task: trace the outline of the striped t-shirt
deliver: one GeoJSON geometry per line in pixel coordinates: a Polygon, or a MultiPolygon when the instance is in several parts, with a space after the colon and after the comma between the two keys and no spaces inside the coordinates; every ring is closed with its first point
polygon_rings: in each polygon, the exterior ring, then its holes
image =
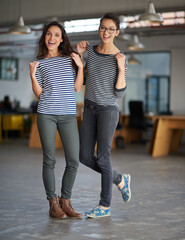
{"type": "Polygon", "coordinates": [[[37,110],[38,113],[57,115],[76,115],[76,105],[74,85],[75,79],[75,72],[72,66],[72,61],[70,57],[63,57],[60,56],[56,57],[47,58],[39,60],[34,60],[39,62],[36,73],[36,78],[40,86],[42,87],[43,91],[40,97],[37,110]]]}
{"type": "MultiPolygon", "coordinates": [[[[107,106],[110,105],[118,106],[117,100],[119,97],[123,97],[126,91],[126,87],[122,89],[116,89],[116,87],[115,87],[118,75],[118,70],[117,61],[115,58],[116,55],[110,54],[103,54],[99,53],[96,49],[97,45],[89,45],[87,49],[87,59],[86,66],[87,74],[85,82],[86,86],[85,93],[85,99],[89,100],[99,105],[107,106]]],[[[126,80],[127,66],[127,61],[126,59],[125,66],[125,78],[126,80]]]]}

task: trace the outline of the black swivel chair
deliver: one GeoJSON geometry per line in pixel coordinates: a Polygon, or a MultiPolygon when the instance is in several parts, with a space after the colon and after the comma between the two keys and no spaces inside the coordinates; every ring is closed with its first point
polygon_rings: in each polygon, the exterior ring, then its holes
{"type": "Polygon", "coordinates": [[[143,137],[143,133],[146,129],[146,119],[144,115],[143,102],[141,101],[129,101],[129,108],[130,114],[129,127],[131,128],[135,128],[140,130],[140,142],[144,143],[146,142],[143,137]]]}

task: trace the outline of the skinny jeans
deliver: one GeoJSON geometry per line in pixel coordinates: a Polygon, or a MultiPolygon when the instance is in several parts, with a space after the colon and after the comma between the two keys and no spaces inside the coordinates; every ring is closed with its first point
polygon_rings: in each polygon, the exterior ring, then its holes
{"type": "Polygon", "coordinates": [[[101,191],[99,205],[106,207],[109,207],[111,203],[112,193],[112,183],[115,183],[117,185],[122,181],[122,175],[112,170],[111,162],[110,158],[111,146],[114,133],[118,123],[119,115],[119,109],[115,106],[101,106],[87,100],[85,100],[84,109],[83,119],[80,130],[80,162],[97,172],[101,173],[101,191]],[[95,146],[97,142],[97,153],[95,157],[95,146]]]}
{"type": "Polygon", "coordinates": [[[79,164],[79,137],[77,125],[76,116],[74,115],[50,115],[37,113],[37,124],[41,141],[43,153],[43,167],[42,174],[46,195],[48,200],[57,197],[55,190],[55,178],[54,171],[56,160],[55,161],[56,139],[56,133],[58,129],[58,131],[63,144],[65,155],[65,160],[66,164],[62,179],[61,188],[61,197],[68,199],[71,199],[72,189],[76,175],[79,164]]]}

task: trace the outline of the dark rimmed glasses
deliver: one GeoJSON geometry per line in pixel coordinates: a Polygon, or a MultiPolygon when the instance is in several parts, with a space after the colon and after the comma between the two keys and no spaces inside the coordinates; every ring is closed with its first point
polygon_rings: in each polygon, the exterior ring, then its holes
{"type": "Polygon", "coordinates": [[[103,26],[100,26],[99,29],[100,32],[105,32],[106,30],[109,34],[113,34],[117,29],[111,28],[107,28],[103,26]]]}

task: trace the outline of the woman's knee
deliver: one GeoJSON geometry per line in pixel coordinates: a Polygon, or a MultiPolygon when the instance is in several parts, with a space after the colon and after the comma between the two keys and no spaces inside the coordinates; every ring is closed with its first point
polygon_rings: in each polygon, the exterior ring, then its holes
{"type": "Polygon", "coordinates": [[[75,155],[77,156],[70,157],[69,159],[65,159],[68,160],[66,162],[66,166],[69,168],[77,169],[79,166],[79,156],[75,155]]]}
{"type": "Polygon", "coordinates": [[[54,169],[55,167],[56,160],[55,159],[45,158],[43,160],[43,167],[46,168],[54,169]]]}

